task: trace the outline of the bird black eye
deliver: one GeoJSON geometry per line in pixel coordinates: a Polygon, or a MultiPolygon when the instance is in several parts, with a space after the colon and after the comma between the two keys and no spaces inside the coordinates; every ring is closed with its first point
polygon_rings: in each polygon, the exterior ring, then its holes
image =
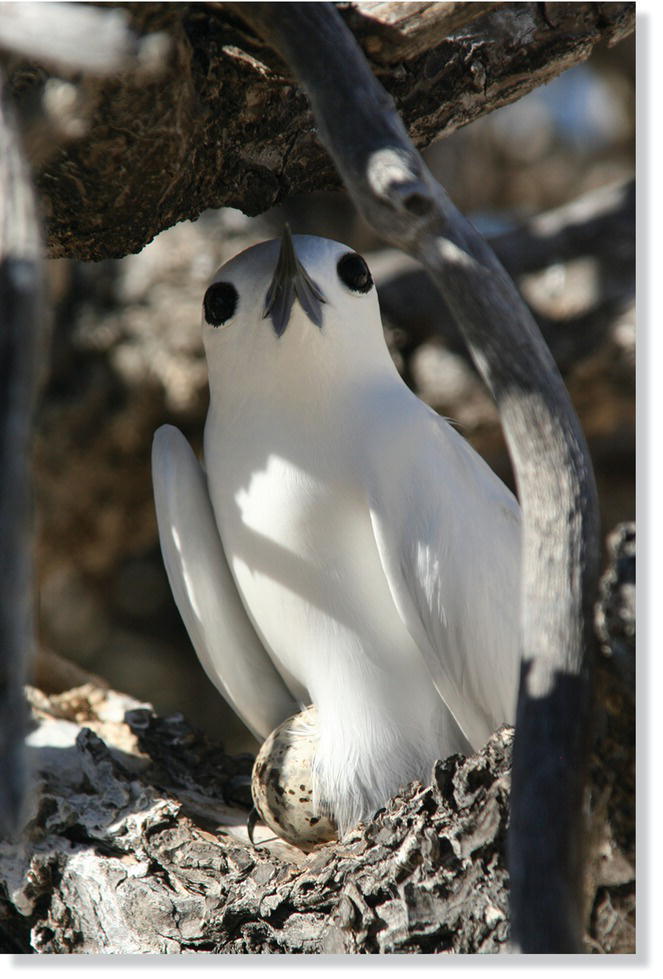
{"type": "Polygon", "coordinates": [[[206,291],[203,302],[205,318],[207,323],[215,327],[220,326],[233,316],[237,308],[238,292],[234,285],[228,282],[218,282],[212,284],[206,291]]]}
{"type": "Polygon", "coordinates": [[[337,267],[337,271],[340,278],[345,285],[354,292],[366,293],[373,287],[373,280],[369,269],[363,258],[357,253],[351,252],[344,255],[339,261],[337,267]]]}

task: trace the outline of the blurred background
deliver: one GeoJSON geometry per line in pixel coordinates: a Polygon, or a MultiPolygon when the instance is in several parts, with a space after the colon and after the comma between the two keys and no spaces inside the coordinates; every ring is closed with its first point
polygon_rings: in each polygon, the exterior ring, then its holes
{"type": "MultiPolygon", "coordinates": [[[[278,234],[287,219],[295,232],[336,237],[362,252],[373,269],[381,300],[388,344],[407,384],[451,421],[512,487],[510,467],[494,405],[477,376],[439,296],[432,292],[412,262],[386,248],[356,215],[350,202],[340,194],[307,195],[254,220],[230,209],[207,213],[162,233],[138,255],[91,265],[56,259],[48,267],[57,316],[39,413],[34,462],[36,472],[39,639],[42,653],[34,680],[48,686],[47,657],[57,654],[166,713],[179,711],[234,751],[253,750],[256,743],[203,674],[175,608],[161,561],[153,506],[149,463],[152,433],[164,421],[179,426],[199,453],[208,400],[206,368],[200,335],[200,304],[208,281],[219,265],[247,246],[278,234]]],[[[558,362],[587,435],[597,475],[604,533],[621,520],[634,519],[635,400],[634,236],[631,181],[634,173],[635,50],[632,36],[612,49],[595,49],[592,58],[510,106],[497,111],[428,148],[426,159],[456,204],[492,242],[532,308],[558,362]]]]}

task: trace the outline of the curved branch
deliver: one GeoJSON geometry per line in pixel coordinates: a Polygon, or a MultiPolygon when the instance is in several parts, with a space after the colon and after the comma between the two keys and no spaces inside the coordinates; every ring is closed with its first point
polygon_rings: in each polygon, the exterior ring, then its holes
{"type": "Polygon", "coordinates": [[[582,809],[590,712],[592,615],[598,569],[598,517],[594,480],[585,441],[565,388],[529,311],[491,249],[459,212],[425,166],[411,142],[389,96],[372,75],[357,44],[331,4],[233,4],[236,13],[249,22],[283,55],[309,97],[320,134],[360,212],[385,239],[423,262],[456,318],[480,371],[497,401],[514,465],[524,518],[521,641],[522,666],[514,750],[510,850],[513,941],[523,952],[570,952],[582,950],[582,809]]]}
{"type": "MultiPolygon", "coordinates": [[[[562,375],[597,349],[617,320],[633,301],[635,292],[635,189],[633,179],[622,184],[592,191],[564,206],[547,211],[500,235],[488,238],[489,244],[509,274],[517,281],[523,275],[541,271],[553,265],[563,266],[581,257],[589,260],[583,276],[582,305],[569,317],[567,305],[559,316],[549,310],[549,290],[542,282],[532,291],[526,290],[528,304],[562,375]]],[[[392,326],[397,326],[405,338],[399,349],[406,358],[422,343],[437,333],[452,351],[470,359],[444,300],[424,269],[400,252],[385,249],[371,260],[382,312],[392,326]]],[[[550,294],[559,288],[556,281],[550,288],[550,294]]]]}

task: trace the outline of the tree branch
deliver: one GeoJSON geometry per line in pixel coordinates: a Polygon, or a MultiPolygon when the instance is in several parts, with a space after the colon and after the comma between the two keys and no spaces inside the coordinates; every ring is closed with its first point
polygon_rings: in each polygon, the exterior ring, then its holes
{"type": "Polygon", "coordinates": [[[349,6],[346,15],[346,22],[365,52],[375,64],[386,65],[410,60],[429,51],[457,31],[498,7],[500,3],[466,2],[416,2],[412,3],[392,2],[364,2],[360,1],[349,6]]]}
{"type": "Polygon", "coordinates": [[[101,76],[125,69],[137,53],[136,39],[126,26],[126,14],[121,10],[102,11],[93,7],[69,2],[57,2],[46,4],[38,2],[1,2],[0,7],[0,48],[44,64],[68,75],[81,71],[101,76]]]}
{"type": "MultiPolygon", "coordinates": [[[[41,134],[34,148],[39,192],[43,200],[50,255],[95,260],[137,252],[161,230],[211,207],[232,206],[258,215],[293,194],[340,187],[334,167],[318,141],[311,113],[287,66],[240,19],[243,7],[220,4],[149,3],[123,5],[131,32],[142,39],[130,68],[101,79],[85,73],[60,100],[39,60],[29,63],[13,60],[10,82],[17,103],[41,134]],[[49,145],[44,147],[45,118],[52,121],[49,145]]],[[[525,94],[587,57],[598,42],[613,42],[634,28],[633,3],[573,3],[554,6],[534,3],[341,4],[338,9],[359,38],[400,111],[414,144],[420,147],[525,94]]],[[[50,32],[43,30],[42,45],[51,45],[50,32]]],[[[16,51],[27,50],[18,40],[13,41],[16,51]]],[[[29,50],[36,56],[34,36],[29,50]]]]}
{"type": "Polygon", "coordinates": [[[563,384],[529,312],[493,252],[453,206],[443,189],[435,182],[412,145],[390,99],[372,75],[357,44],[330,4],[254,4],[233,8],[274,45],[291,66],[310,99],[319,132],[360,212],[385,239],[422,261],[455,315],[480,371],[497,401],[514,465],[523,512],[522,618],[521,635],[522,668],[514,751],[510,859],[513,941],[524,952],[580,951],[583,914],[583,833],[582,805],[587,763],[591,689],[592,615],[598,569],[598,517],[595,486],[585,441],[563,384]]]}
{"type": "Polygon", "coordinates": [[[499,259],[512,274],[519,275],[538,270],[550,264],[589,254],[622,265],[633,280],[635,275],[635,179],[622,184],[607,186],[588,193],[562,206],[535,216],[520,226],[491,239],[491,244],[499,259]]]}
{"type": "Polygon", "coordinates": [[[36,360],[43,327],[41,242],[30,178],[23,159],[15,119],[6,95],[3,74],[0,68],[0,267],[0,540],[2,548],[0,563],[0,772],[0,833],[11,833],[17,828],[23,803],[25,773],[24,769],[25,705],[23,694],[27,661],[33,650],[32,608],[31,475],[31,426],[37,380],[36,360]]]}
{"type": "MultiPolygon", "coordinates": [[[[554,316],[543,311],[549,304],[549,296],[544,284],[535,289],[535,298],[528,297],[530,308],[558,367],[563,374],[598,347],[614,322],[633,301],[635,293],[635,193],[634,180],[624,184],[593,191],[568,204],[544,213],[505,233],[487,240],[510,275],[515,279],[581,258],[587,260],[578,286],[584,300],[573,316],[554,316]]],[[[400,253],[386,251],[372,261],[383,316],[404,334],[403,355],[407,357],[421,343],[435,335],[442,336],[450,349],[469,358],[469,354],[447,305],[425,270],[400,253]]],[[[571,290],[566,289],[571,306],[575,306],[571,290]]]]}
{"type": "MultiPolygon", "coordinates": [[[[232,757],[179,716],[159,717],[146,705],[89,681],[76,689],[28,690],[33,715],[28,748],[36,782],[29,820],[20,845],[0,839],[0,951],[52,953],[284,953],[495,953],[506,950],[508,938],[508,876],[505,863],[511,729],[504,728],[470,759],[454,756],[435,765],[428,789],[414,782],[371,821],[344,840],[305,855],[257,827],[258,848],[248,845],[246,829],[249,757],[232,757]]],[[[635,775],[633,688],[635,539],[633,526],[622,525],[608,538],[609,565],[603,579],[596,621],[602,652],[599,665],[601,721],[593,747],[592,792],[595,821],[586,899],[591,908],[586,939],[593,952],[634,952],[635,775]]]]}

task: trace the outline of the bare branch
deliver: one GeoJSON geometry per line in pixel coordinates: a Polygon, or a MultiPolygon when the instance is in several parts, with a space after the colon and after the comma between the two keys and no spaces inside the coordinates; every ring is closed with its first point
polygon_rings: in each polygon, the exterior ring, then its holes
{"type": "Polygon", "coordinates": [[[428,51],[456,31],[481,17],[492,9],[499,7],[500,3],[466,2],[369,2],[362,0],[352,5],[348,23],[367,55],[374,61],[381,64],[390,64],[411,59],[428,51]]]}
{"type": "Polygon", "coordinates": [[[96,75],[104,75],[124,69],[137,50],[137,40],[128,27],[126,14],[121,10],[103,10],[84,4],[64,2],[45,3],[41,2],[1,2],[0,7],[0,48],[68,73],[83,71],[96,75]]]}
{"type": "Polygon", "coordinates": [[[15,121],[7,102],[0,71],[0,283],[0,487],[0,539],[2,551],[0,562],[0,772],[0,832],[11,833],[17,828],[23,803],[25,774],[24,767],[25,706],[23,692],[27,662],[32,652],[32,584],[30,435],[36,383],[36,360],[40,333],[43,327],[41,244],[32,188],[21,152],[15,121]]]}
{"type": "Polygon", "coordinates": [[[491,239],[491,245],[499,258],[512,274],[521,274],[539,269],[553,263],[588,254],[605,256],[623,262],[634,279],[635,251],[635,180],[613,185],[590,192],[563,206],[536,216],[521,226],[491,239]]]}
{"type": "Polygon", "coordinates": [[[478,367],[497,401],[514,465],[524,517],[521,649],[522,667],[514,756],[510,859],[513,941],[524,952],[579,951],[581,947],[583,842],[582,800],[586,773],[591,684],[592,614],[598,570],[598,518],[594,479],[584,438],[557,370],[527,308],[493,252],[457,210],[423,164],[389,98],[372,75],[357,44],[329,4],[256,4],[233,7],[275,46],[295,72],[311,102],[319,132],[360,211],[386,239],[419,259],[426,266],[456,317],[478,367]]]}
{"type": "MultiPolygon", "coordinates": [[[[573,289],[562,316],[550,311],[554,306],[548,286],[549,278],[542,275],[524,282],[522,290],[558,367],[563,374],[598,347],[614,324],[633,300],[635,292],[635,196],[634,180],[624,184],[593,191],[568,204],[536,216],[526,223],[498,236],[489,238],[489,243],[510,275],[516,279],[528,274],[582,259],[582,265],[577,270],[578,291],[583,295],[573,303],[573,289]],[[568,314],[568,306],[574,307],[573,315],[568,314]]],[[[469,357],[452,315],[439,291],[424,270],[401,252],[387,250],[371,258],[383,314],[391,325],[403,332],[404,342],[399,346],[405,356],[428,338],[438,334],[453,351],[469,357]]],[[[556,292],[560,286],[556,281],[551,289],[556,292]]]]}

